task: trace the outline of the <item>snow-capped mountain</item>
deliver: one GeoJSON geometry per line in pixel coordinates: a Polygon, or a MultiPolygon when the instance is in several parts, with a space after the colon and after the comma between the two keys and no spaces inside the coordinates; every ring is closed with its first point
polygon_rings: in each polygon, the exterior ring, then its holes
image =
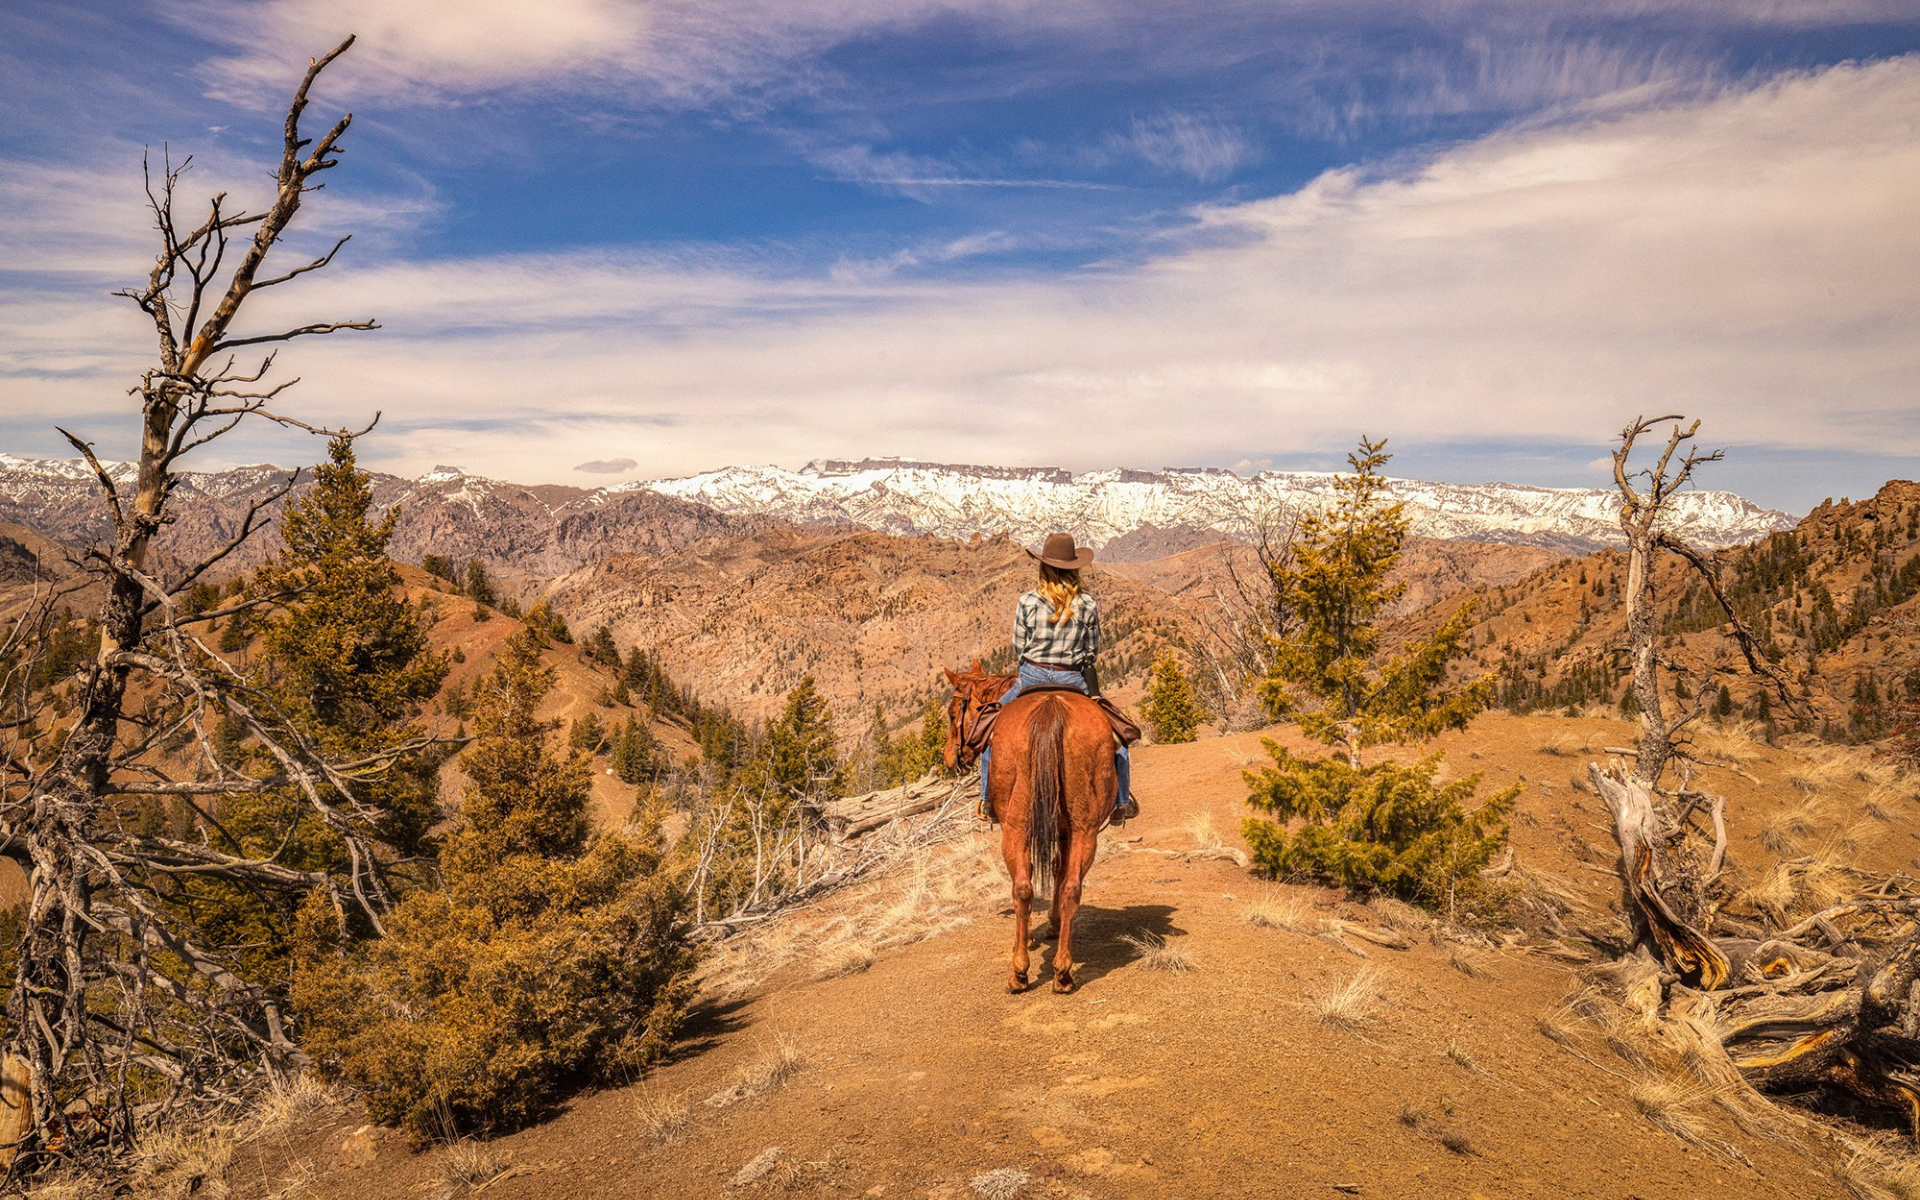
{"type": "MultiPolygon", "coordinates": [[[[1271,471],[1245,478],[1221,469],[1111,470],[1074,475],[1055,468],[1006,469],[885,460],[812,462],[800,470],[733,467],[684,478],[620,486],[658,491],[728,512],[808,523],[846,523],[894,533],[967,537],[976,532],[1003,533],[1030,545],[1058,528],[1068,530],[1085,544],[1121,551],[1108,557],[1139,557],[1172,534],[1207,532],[1247,538],[1263,520],[1330,501],[1335,474],[1271,471]]],[[[1550,488],[1502,483],[1462,485],[1393,479],[1390,494],[1406,506],[1414,535],[1536,545],[1576,553],[1619,543],[1617,494],[1611,489],[1550,488]]],[[[1745,542],[1795,525],[1795,518],[1724,491],[1697,490],[1673,498],[1673,529],[1698,544],[1715,548],[1745,542]]]]}
{"type": "MultiPolygon", "coordinates": [[[[431,550],[555,575],[610,554],[652,552],[700,537],[742,533],[766,521],[857,526],[885,532],[965,538],[1001,534],[1030,545],[1063,528],[1113,561],[1157,558],[1224,535],[1248,539],[1262,522],[1330,500],[1336,475],[1270,472],[1246,479],[1218,469],[1112,470],[1075,475],[1053,468],[1004,468],[867,460],[817,462],[799,470],[735,467],[684,478],[589,489],[497,481],[442,466],[414,480],[374,473],[375,502],[402,510],[392,549],[410,561],[431,550]]],[[[1617,496],[1606,489],[1559,489],[1507,484],[1461,485],[1394,480],[1391,494],[1406,505],[1415,535],[1539,546],[1564,552],[1582,552],[1617,543],[1617,496]]],[[[0,455],[0,522],[15,522],[68,545],[88,544],[106,532],[95,479],[82,462],[0,455]]],[[[289,474],[284,468],[262,465],[182,475],[171,508],[178,518],[161,539],[182,557],[232,536],[248,504],[271,495],[289,474]]],[[[1675,531],[1708,548],[1742,543],[1794,525],[1794,518],[1723,491],[1693,491],[1674,498],[1675,531]]],[[[233,560],[241,567],[269,550],[270,536],[233,560]]],[[[116,482],[128,482],[130,466],[108,463],[116,482]]]]}

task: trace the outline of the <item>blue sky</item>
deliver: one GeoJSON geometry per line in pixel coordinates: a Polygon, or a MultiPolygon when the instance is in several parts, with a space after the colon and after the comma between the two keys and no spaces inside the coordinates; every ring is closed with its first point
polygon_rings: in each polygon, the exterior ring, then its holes
{"type": "MultiPolygon", "coordinates": [[[[1908,0],[1287,1],[1177,4],[1091,0],[739,0],[726,6],[670,0],[305,0],[72,3],[14,0],[0,24],[0,450],[59,455],[58,420],[125,454],[133,432],[127,398],[152,336],[110,291],[140,278],[152,253],[137,184],[143,146],[195,154],[194,192],[259,196],[287,93],[307,57],[354,31],[361,39],[320,88],[313,118],[353,110],[347,157],[303,219],[302,242],[353,232],[336,268],[262,305],[258,318],[377,316],[383,331],[298,345],[282,357],[301,415],[345,423],[385,414],[362,460],[409,474],[443,461],[514,480],[592,484],[729,465],[868,455],[1069,466],[1329,467],[1361,432],[1391,437],[1403,475],[1593,485],[1610,436],[1636,412],[1687,411],[1731,454],[1705,480],[1795,511],[1920,469],[1920,220],[1920,8],[1908,0]],[[629,460],[625,474],[575,468],[629,460]]],[[[203,463],[314,458],[315,447],[263,429],[210,448],[203,463]]]]}

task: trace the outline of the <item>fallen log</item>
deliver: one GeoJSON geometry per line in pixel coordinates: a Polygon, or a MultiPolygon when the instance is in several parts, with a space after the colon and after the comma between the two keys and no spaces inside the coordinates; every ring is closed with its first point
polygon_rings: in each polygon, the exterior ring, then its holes
{"type": "Polygon", "coordinates": [[[978,775],[972,774],[956,779],[941,778],[933,771],[905,785],[820,804],[818,812],[835,842],[845,842],[900,819],[921,814],[938,808],[963,788],[978,789],[978,775]]]}

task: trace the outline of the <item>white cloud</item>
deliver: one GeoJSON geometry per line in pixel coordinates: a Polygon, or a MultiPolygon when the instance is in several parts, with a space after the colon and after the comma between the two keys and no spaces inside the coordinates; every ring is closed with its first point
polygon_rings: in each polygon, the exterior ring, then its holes
{"type": "MultiPolygon", "coordinates": [[[[1793,76],[1693,103],[1487,137],[1387,175],[1333,171],[1293,194],[1199,212],[1192,237],[1138,266],[948,282],[881,273],[800,271],[771,258],[580,253],[342,269],[274,298],[286,314],[379,315],[386,331],[294,350],[306,412],[344,422],[384,407],[389,423],[365,448],[370,461],[407,471],[446,461],[513,479],[564,479],[572,463],[621,455],[650,477],[721,465],[888,452],[960,460],[1090,465],[1226,462],[1347,444],[1360,429],[1405,440],[1607,441],[1633,412],[1683,411],[1703,417],[1710,440],[1830,450],[1920,454],[1912,385],[1920,375],[1920,227],[1910,212],[1919,184],[1920,57],[1793,76]]],[[[32,410],[105,414],[121,375],[87,369],[33,383],[32,410]]],[[[101,331],[75,309],[45,317],[30,332],[49,353],[98,345],[101,331]]]]}

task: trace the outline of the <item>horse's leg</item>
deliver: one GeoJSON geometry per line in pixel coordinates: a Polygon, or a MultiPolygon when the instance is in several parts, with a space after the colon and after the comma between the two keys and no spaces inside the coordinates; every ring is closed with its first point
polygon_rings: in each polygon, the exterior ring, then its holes
{"type": "Polygon", "coordinates": [[[1033,888],[1024,827],[1003,820],[1003,853],[1008,867],[1012,885],[1014,935],[1011,972],[1007,986],[1010,993],[1019,993],[1027,988],[1029,972],[1029,941],[1033,888]]]}
{"type": "Polygon", "coordinates": [[[1048,924],[1048,937],[1057,940],[1060,935],[1062,916],[1061,911],[1062,884],[1066,878],[1068,867],[1067,855],[1063,849],[1058,855],[1055,864],[1042,865],[1038,868],[1044,870],[1051,869],[1053,873],[1053,886],[1050,902],[1048,924]]]}
{"type": "Polygon", "coordinates": [[[1058,934],[1054,959],[1054,992],[1059,993],[1071,992],[1075,985],[1072,973],[1072,936],[1074,920],[1080,903],[1084,879],[1092,862],[1097,841],[1097,832],[1076,825],[1070,832],[1056,889],[1056,903],[1058,907],[1058,934]]]}

